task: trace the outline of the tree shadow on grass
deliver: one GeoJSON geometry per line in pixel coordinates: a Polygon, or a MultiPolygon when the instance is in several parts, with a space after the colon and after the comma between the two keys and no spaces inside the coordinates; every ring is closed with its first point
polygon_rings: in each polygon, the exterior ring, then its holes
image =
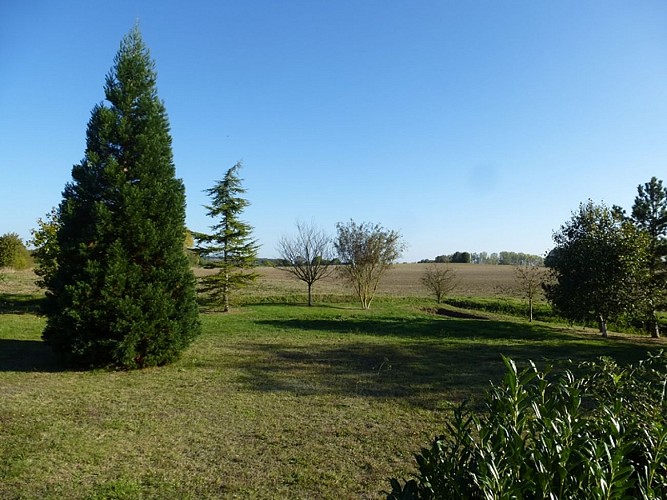
{"type": "Polygon", "coordinates": [[[0,314],[36,314],[40,312],[44,298],[39,296],[20,294],[10,294],[4,293],[0,295],[0,314]]]}
{"type": "Polygon", "coordinates": [[[0,372],[60,372],[69,369],[44,341],[31,340],[0,339],[0,372]]]}
{"type": "Polygon", "coordinates": [[[238,363],[245,373],[241,381],[254,390],[270,392],[287,391],[298,395],[321,394],[397,399],[410,405],[432,409],[446,401],[481,400],[491,381],[499,384],[505,371],[502,355],[509,356],[523,367],[532,359],[541,369],[554,362],[558,370],[566,368],[560,363],[569,359],[575,362],[609,356],[621,363],[635,362],[646,357],[648,351],[664,347],[664,343],[637,342],[621,338],[605,339],[592,335],[576,335],[546,327],[508,322],[420,318],[404,320],[389,320],[367,319],[262,320],[257,322],[277,328],[330,332],[339,336],[337,342],[311,343],[257,343],[243,345],[249,352],[238,363]],[[386,341],[378,342],[373,336],[386,336],[386,341]]]}
{"type": "Polygon", "coordinates": [[[385,336],[408,339],[470,339],[481,338],[488,341],[497,340],[567,340],[572,338],[572,334],[552,327],[533,324],[531,325],[507,321],[490,321],[486,319],[468,319],[432,318],[427,316],[404,318],[391,317],[385,318],[374,318],[356,317],[317,319],[277,319],[257,320],[257,324],[280,330],[301,330],[356,335],[385,336]]]}

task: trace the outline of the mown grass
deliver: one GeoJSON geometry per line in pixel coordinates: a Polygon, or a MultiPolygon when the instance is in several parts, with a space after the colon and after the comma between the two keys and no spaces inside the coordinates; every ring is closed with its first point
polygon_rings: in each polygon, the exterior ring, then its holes
{"type": "MultiPolygon", "coordinates": [[[[388,477],[409,477],[414,470],[412,455],[442,431],[453,404],[463,399],[479,400],[491,381],[499,381],[503,372],[501,354],[510,355],[520,363],[591,359],[604,354],[628,363],[666,345],[664,341],[617,334],[606,340],[593,333],[487,313],[472,320],[434,314],[436,302],[423,298],[411,284],[420,268],[408,264],[397,272],[368,312],[359,309],[336,283],[321,286],[318,307],[304,307],[305,291],[283,274],[267,274],[254,293],[247,293],[231,314],[202,314],[203,333],[175,365],[134,372],[76,371],[62,365],[40,338],[45,319],[35,315],[41,296],[30,273],[9,274],[0,295],[0,498],[323,498],[375,498],[389,488],[388,477]]],[[[488,296],[508,274],[495,270],[488,296]]],[[[471,270],[479,287],[484,281],[478,269],[471,270]]]]}
{"type": "Polygon", "coordinates": [[[312,307],[266,304],[245,306],[228,315],[203,314],[203,334],[175,365],[135,372],[71,371],[61,364],[39,339],[44,320],[31,314],[2,314],[0,320],[0,498],[324,498],[377,497],[388,488],[388,477],[408,477],[413,471],[412,454],[442,431],[453,402],[466,398],[478,399],[491,381],[498,381],[504,372],[500,354],[510,355],[520,362],[591,358],[607,354],[623,362],[639,360],[650,350],[664,347],[664,342],[616,335],[607,341],[595,335],[494,317],[490,319],[456,319],[425,312],[429,302],[384,299],[367,312],[347,303],[312,307]]]}

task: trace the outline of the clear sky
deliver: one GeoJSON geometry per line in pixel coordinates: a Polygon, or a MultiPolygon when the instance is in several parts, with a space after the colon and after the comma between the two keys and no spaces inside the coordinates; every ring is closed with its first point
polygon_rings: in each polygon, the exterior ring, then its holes
{"type": "Polygon", "coordinates": [[[412,261],[460,251],[512,251],[543,254],[552,247],[552,235],[586,199],[631,208],[637,186],[655,176],[667,182],[667,1],[548,1],[342,0],[190,1],[2,0],[0,12],[0,233],[16,232],[27,239],[37,220],[59,202],[73,165],[83,159],[86,127],[93,106],[104,99],[103,85],[122,38],[139,19],[142,34],[157,64],[159,93],[170,118],[177,175],[184,180],[187,194],[187,225],[195,230],[207,231],[206,190],[240,159],[250,207],[243,213],[262,245],[260,256],[274,257],[277,238],[293,232],[296,220],[311,222],[334,233],[336,221],[376,222],[402,233],[409,247],[402,260],[412,261]]]}

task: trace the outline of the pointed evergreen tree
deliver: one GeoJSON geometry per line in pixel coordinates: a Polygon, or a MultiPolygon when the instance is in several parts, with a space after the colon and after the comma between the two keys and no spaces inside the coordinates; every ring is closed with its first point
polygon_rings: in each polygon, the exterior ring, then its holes
{"type": "Polygon", "coordinates": [[[183,182],[175,177],[168,120],[164,105],[157,95],[155,68],[137,26],[122,41],[104,88],[107,102],[94,106],[88,126],[85,157],[72,171],[72,181],[66,185],[58,210],[57,249],[51,272],[45,275],[47,324],[43,334],[45,340],[74,361],[92,366],[111,366],[135,368],[165,364],[174,361],[200,331],[194,278],[183,249],[185,230],[185,192],[183,182]]]}
{"type": "Polygon", "coordinates": [[[632,219],[636,225],[646,231],[650,238],[650,245],[651,259],[649,265],[650,276],[644,288],[644,293],[646,308],[646,328],[654,338],[660,337],[660,328],[657,315],[657,311],[664,308],[667,303],[667,188],[663,187],[663,183],[654,176],[650,181],[637,187],[638,194],[635,199],[632,209],[632,219]]]}
{"type": "Polygon", "coordinates": [[[257,279],[258,274],[249,270],[254,267],[257,257],[258,243],[251,237],[252,227],[239,219],[239,215],[249,204],[249,201],[239,196],[247,191],[242,187],[238,172],[242,166],[240,162],[227,171],[223,179],[216,182],[215,186],[205,191],[212,199],[212,204],[204,207],[208,210],[207,215],[218,221],[210,227],[214,234],[195,233],[194,237],[198,243],[198,250],[205,263],[205,267],[218,269],[218,273],[202,278],[202,291],[209,294],[215,303],[221,306],[224,312],[228,312],[230,305],[230,295],[235,291],[248,285],[257,279]]]}
{"type": "Polygon", "coordinates": [[[660,267],[664,267],[667,254],[667,187],[663,187],[663,183],[655,177],[652,177],[650,181],[637,187],[638,194],[635,199],[632,209],[632,218],[638,226],[646,230],[651,238],[651,250],[654,258],[652,264],[654,270],[659,271],[660,267]]]}

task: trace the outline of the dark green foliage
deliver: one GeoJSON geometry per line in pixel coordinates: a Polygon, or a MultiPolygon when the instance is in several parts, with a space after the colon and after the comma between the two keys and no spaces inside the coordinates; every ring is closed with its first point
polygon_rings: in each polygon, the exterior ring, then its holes
{"type": "Polygon", "coordinates": [[[510,358],[504,358],[507,369],[503,384],[492,387],[487,396],[485,413],[478,417],[463,404],[457,407],[444,435],[436,438],[429,449],[424,449],[416,457],[419,469],[418,477],[403,484],[392,478],[389,499],[514,498],[540,499],[547,498],[571,499],[586,498],[667,498],[667,403],[665,399],[665,385],[667,381],[667,356],[661,353],[633,366],[621,367],[609,359],[580,364],[575,370],[579,376],[568,370],[556,377],[549,368],[542,373],[532,364],[520,372],[510,358]]]}
{"type": "Polygon", "coordinates": [[[56,254],[45,276],[47,325],[43,335],[44,339],[73,361],[86,365],[135,368],[165,364],[174,361],[200,331],[194,278],[183,250],[185,230],[185,191],[182,181],[175,178],[168,121],[163,103],[157,98],[155,67],[136,27],[123,40],[105,85],[107,103],[95,106],[88,124],[86,152],[83,161],[72,169],[73,180],[65,188],[62,201],[57,211],[56,254]]]}
{"type": "Polygon", "coordinates": [[[552,271],[551,281],[544,286],[547,298],[561,315],[571,321],[598,321],[602,334],[607,335],[606,323],[626,315],[641,315],[645,309],[644,302],[646,298],[645,287],[648,281],[649,243],[647,234],[619,215],[618,211],[609,209],[604,205],[596,205],[590,202],[581,204],[579,210],[554,236],[556,247],[545,260],[552,271]]]}
{"type": "Polygon", "coordinates": [[[632,211],[632,220],[641,228],[647,232],[650,238],[650,250],[651,258],[649,264],[649,280],[644,290],[645,316],[646,327],[654,337],[658,337],[660,333],[656,312],[660,309],[664,309],[667,304],[667,188],[663,187],[662,181],[653,176],[649,182],[638,186],[638,195],[635,199],[632,211]]]}
{"type": "Polygon", "coordinates": [[[651,238],[651,248],[654,259],[654,264],[658,266],[667,264],[662,259],[667,253],[667,188],[663,187],[663,183],[654,176],[649,182],[638,186],[638,194],[635,199],[632,211],[632,218],[639,226],[647,231],[651,238]]]}
{"type": "Polygon", "coordinates": [[[24,243],[17,233],[6,233],[0,237],[0,268],[6,267],[19,270],[29,268],[32,264],[32,258],[24,243]]]}
{"type": "Polygon", "coordinates": [[[238,218],[240,214],[250,203],[239,195],[245,192],[238,173],[241,167],[240,161],[227,171],[223,179],[217,182],[214,187],[206,191],[212,200],[212,205],[206,206],[208,215],[218,221],[211,226],[213,234],[193,233],[194,238],[198,243],[197,250],[205,267],[218,269],[217,273],[203,278],[201,288],[216,304],[221,306],[224,312],[229,311],[230,297],[234,291],[246,287],[257,279],[259,275],[251,270],[255,265],[257,258],[258,243],[251,237],[252,227],[238,218]]]}
{"type": "Polygon", "coordinates": [[[456,252],[450,256],[450,262],[455,263],[470,263],[471,261],[471,256],[469,252],[456,252]]]}
{"type": "Polygon", "coordinates": [[[459,252],[457,251],[450,255],[442,255],[436,256],[433,262],[438,263],[471,263],[471,254],[468,252],[459,252]]]}

